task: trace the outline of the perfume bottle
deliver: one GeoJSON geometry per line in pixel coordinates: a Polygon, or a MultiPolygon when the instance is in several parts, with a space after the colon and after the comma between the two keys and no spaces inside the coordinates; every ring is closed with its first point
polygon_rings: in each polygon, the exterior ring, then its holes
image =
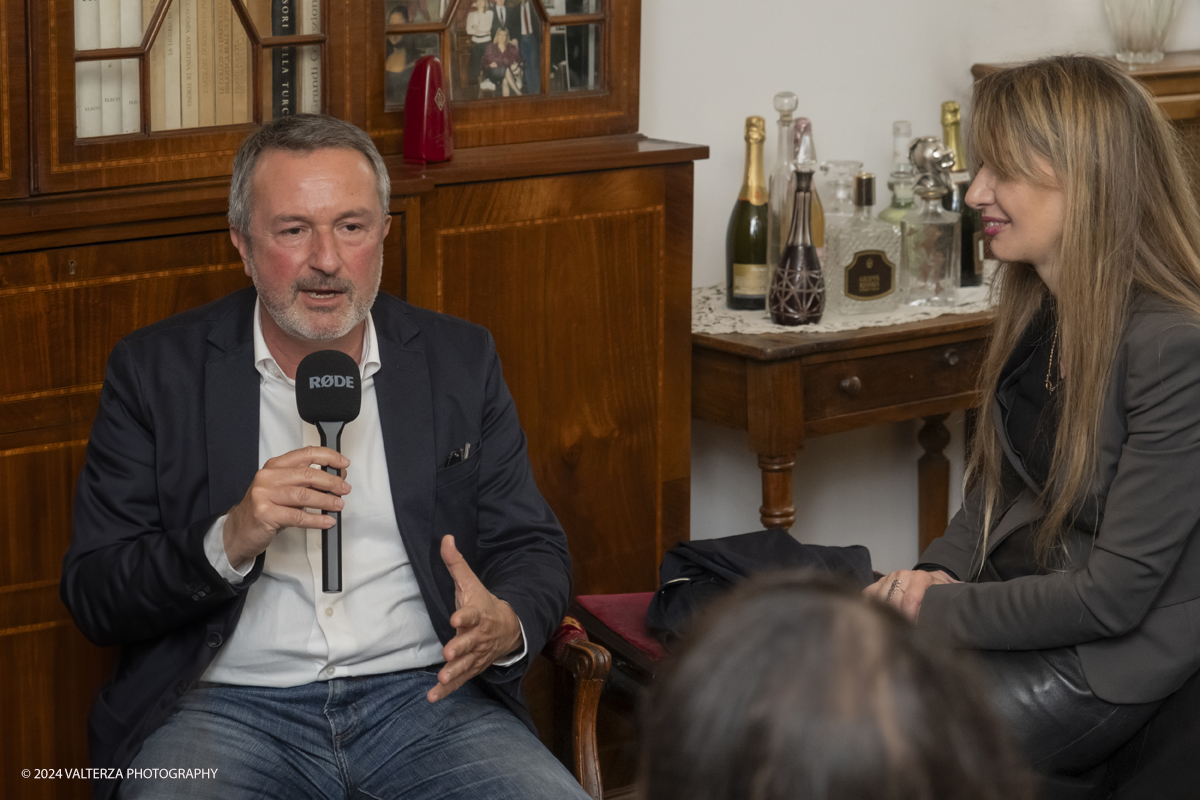
{"type": "Polygon", "coordinates": [[[958,214],[943,208],[942,199],[951,189],[935,176],[926,174],[919,178],[915,187],[916,205],[904,217],[901,223],[901,270],[907,283],[906,298],[909,306],[950,306],[956,303],[959,280],[960,218],[958,214]]]}
{"type": "Polygon", "coordinates": [[[891,224],[874,218],[875,175],[868,173],[860,173],[854,176],[853,191],[854,214],[848,222],[829,231],[825,262],[828,279],[827,307],[835,313],[846,314],[880,313],[893,310],[899,306],[899,296],[896,292],[900,259],[900,234],[891,224]]]}
{"type": "Polygon", "coordinates": [[[823,314],[825,301],[825,287],[820,263],[812,237],[812,220],[813,198],[812,185],[814,162],[800,162],[795,173],[795,193],[792,218],[788,238],[783,248],[779,264],[773,273],[768,298],[768,306],[773,323],[783,325],[799,325],[819,322],[823,314]]]}
{"type": "Polygon", "coordinates": [[[777,128],[777,152],[774,166],[769,181],[767,264],[772,268],[778,264],[787,231],[786,227],[791,218],[791,204],[794,192],[795,147],[797,143],[793,115],[798,103],[797,96],[791,92],[779,92],[774,99],[774,107],[779,113],[777,128]]]}

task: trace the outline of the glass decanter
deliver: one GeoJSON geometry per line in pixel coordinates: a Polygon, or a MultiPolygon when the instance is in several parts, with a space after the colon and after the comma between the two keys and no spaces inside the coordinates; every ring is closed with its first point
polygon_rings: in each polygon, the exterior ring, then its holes
{"type": "Polygon", "coordinates": [[[880,313],[893,310],[899,306],[899,295],[896,291],[899,276],[900,250],[900,234],[891,224],[874,218],[875,175],[861,172],[854,179],[854,214],[848,222],[831,230],[825,252],[825,271],[827,275],[827,307],[835,313],[850,314],[880,313]]]}
{"type": "Polygon", "coordinates": [[[941,199],[950,190],[948,186],[929,175],[924,175],[918,181],[915,189],[916,205],[903,218],[901,224],[901,269],[906,285],[906,300],[909,306],[950,306],[956,303],[959,280],[960,216],[943,208],[941,199]]]}

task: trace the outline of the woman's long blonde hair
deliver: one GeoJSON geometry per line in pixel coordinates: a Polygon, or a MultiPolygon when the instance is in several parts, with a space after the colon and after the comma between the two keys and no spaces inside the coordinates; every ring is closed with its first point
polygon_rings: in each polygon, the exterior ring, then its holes
{"type": "MultiPolygon", "coordinates": [[[[1066,194],[1066,210],[1057,275],[1058,342],[1063,380],[1058,384],[1060,416],[1049,478],[1038,500],[1046,513],[1035,535],[1038,562],[1048,567],[1060,566],[1064,529],[1073,522],[1073,510],[1090,485],[1096,462],[1097,432],[1114,359],[1134,293],[1151,292],[1200,315],[1200,215],[1175,131],[1145,90],[1113,64],[1093,57],[1065,56],[1044,59],[988,75],[975,83],[968,148],[974,171],[984,164],[1000,178],[1046,186],[1047,177],[1037,158],[1052,167],[1058,187],[1066,194]]],[[[1049,292],[1030,263],[1005,263],[997,275],[998,309],[981,380],[985,414],[977,428],[966,473],[969,488],[982,482],[985,520],[980,566],[1000,494],[1002,449],[991,415],[991,397],[1005,363],[1049,292]]]]}

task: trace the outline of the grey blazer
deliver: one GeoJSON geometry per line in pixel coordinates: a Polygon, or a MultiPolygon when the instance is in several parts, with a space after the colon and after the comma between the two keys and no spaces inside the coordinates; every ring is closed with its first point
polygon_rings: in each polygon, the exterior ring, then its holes
{"type": "Polygon", "coordinates": [[[1098,459],[1091,490],[1078,504],[1074,526],[1083,534],[1069,551],[1066,570],[1003,581],[979,581],[982,561],[1003,539],[1040,518],[1036,487],[1014,455],[1000,420],[998,400],[992,396],[992,423],[997,425],[1008,457],[1005,486],[985,554],[979,551],[982,528],[982,491],[972,491],[942,537],[928,546],[919,561],[946,566],[967,583],[931,586],[923,601],[918,625],[949,634],[966,647],[985,650],[1021,650],[1076,646],[1086,678],[1096,696],[1113,703],[1150,702],[1172,693],[1200,668],[1200,507],[1200,319],[1155,297],[1137,298],[1118,349],[1100,421],[1098,459]]]}

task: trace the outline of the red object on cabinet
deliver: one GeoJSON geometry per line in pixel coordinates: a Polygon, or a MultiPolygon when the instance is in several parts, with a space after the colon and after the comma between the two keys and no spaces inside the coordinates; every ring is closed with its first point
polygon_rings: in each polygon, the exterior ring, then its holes
{"type": "Polygon", "coordinates": [[[406,162],[421,164],[450,160],[453,155],[453,132],[450,114],[448,93],[444,87],[443,72],[439,59],[435,56],[424,56],[416,62],[406,94],[405,107],[403,157],[406,162]]]}

